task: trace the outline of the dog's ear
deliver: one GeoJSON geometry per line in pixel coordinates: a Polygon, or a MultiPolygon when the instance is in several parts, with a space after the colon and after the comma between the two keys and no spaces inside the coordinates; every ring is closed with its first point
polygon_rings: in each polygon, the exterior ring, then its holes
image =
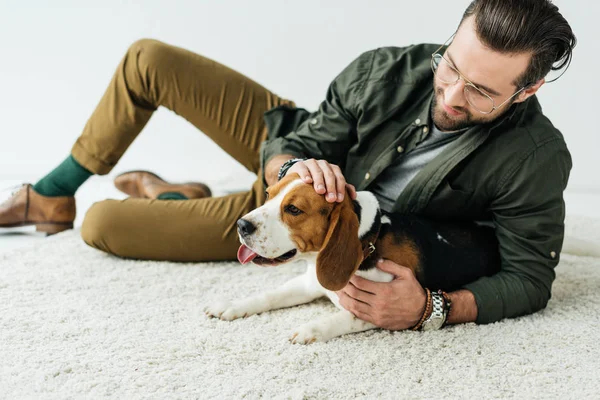
{"type": "Polygon", "coordinates": [[[353,208],[352,202],[348,194],[342,203],[337,204],[331,214],[329,227],[322,247],[317,257],[316,268],[317,277],[320,284],[325,288],[332,291],[339,290],[346,286],[352,275],[357,269],[362,261],[362,246],[358,236],[359,224],[358,217],[353,208]]]}

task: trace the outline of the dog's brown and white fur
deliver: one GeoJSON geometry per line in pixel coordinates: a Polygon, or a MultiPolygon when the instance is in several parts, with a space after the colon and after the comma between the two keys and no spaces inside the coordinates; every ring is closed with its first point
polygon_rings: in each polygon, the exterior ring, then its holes
{"type": "Polygon", "coordinates": [[[358,192],[356,201],[346,196],[342,203],[329,203],[309,185],[304,183],[295,173],[267,189],[268,199],[265,204],[249,213],[238,221],[238,231],[241,243],[237,258],[243,263],[251,262],[263,266],[274,266],[287,262],[303,260],[307,262],[307,271],[302,275],[294,278],[278,288],[243,300],[221,302],[205,308],[206,314],[227,321],[271,310],[303,304],[326,295],[340,310],[334,315],[311,321],[297,328],[290,339],[294,343],[308,344],[317,341],[325,341],[341,335],[373,329],[374,325],[356,318],[349,312],[340,306],[336,292],[346,286],[353,273],[376,282],[389,282],[393,276],[375,267],[377,258],[385,258],[411,269],[421,284],[433,290],[442,289],[449,292],[483,276],[489,276],[499,271],[500,263],[497,241],[493,229],[473,223],[437,222],[410,215],[381,214],[377,200],[372,193],[365,191],[358,192]]]}

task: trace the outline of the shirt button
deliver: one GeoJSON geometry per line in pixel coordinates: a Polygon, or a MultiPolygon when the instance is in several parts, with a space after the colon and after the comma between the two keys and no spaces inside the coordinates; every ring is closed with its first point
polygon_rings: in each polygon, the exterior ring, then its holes
{"type": "Polygon", "coordinates": [[[416,119],[415,124],[417,125],[421,123],[421,120],[420,119],[416,119]]]}
{"type": "Polygon", "coordinates": [[[429,127],[424,127],[423,129],[423,133],[426,134],[427,134],[429,129],[427,128],[429,127]]]}
{"type": "Polygon", "coordinates": [[[365,175],[365,180],[371,179],[370,178],[370,173],[367,172],[365,175]]]}
{"type": "Polygon", "coordinates": [[[314,118],[309,122],[313,125],[316,125],[318,122],[319,121],[315,118],[314,118]]]}
{"type": "Polygon", "coordinates": [[[403,153],[404,152],[404,148],[402,146],[398,146],[397,148],[397,152],[399,153],[403,153]]]}

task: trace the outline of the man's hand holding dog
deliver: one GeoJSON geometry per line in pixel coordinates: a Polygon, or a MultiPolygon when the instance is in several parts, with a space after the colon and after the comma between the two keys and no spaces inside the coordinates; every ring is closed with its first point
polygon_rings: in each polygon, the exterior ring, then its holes
{"type": "Polygon", "coordinates": [[[379,260],[376,267],[395,276],[391,282],[385,283],[375,282],[353,275],[348,285],[337,293],[339,297],[340,304],[358,318],[371,323],[381,328],[392,330],[402,330],[411,328],[417,324],[423,313],[426,303],[426,294],[424,289],[417,280],[411,270],[388,260],[379,260]]]}

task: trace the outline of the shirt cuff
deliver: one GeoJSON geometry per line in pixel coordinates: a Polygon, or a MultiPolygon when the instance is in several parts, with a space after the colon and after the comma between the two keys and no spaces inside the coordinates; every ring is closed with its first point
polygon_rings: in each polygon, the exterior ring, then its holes
{"type": "Polygon", "coordinates": [[[497,288],[496,282],[493,282],[491,278],[485,277],[464,286],[463,288],[473,293],[477,305],[478,313],[476,321],[477,324],[486,324],[496,322],[500,320],[504,317],[503,306],[504,302],[500,292],[497,288]]]}

